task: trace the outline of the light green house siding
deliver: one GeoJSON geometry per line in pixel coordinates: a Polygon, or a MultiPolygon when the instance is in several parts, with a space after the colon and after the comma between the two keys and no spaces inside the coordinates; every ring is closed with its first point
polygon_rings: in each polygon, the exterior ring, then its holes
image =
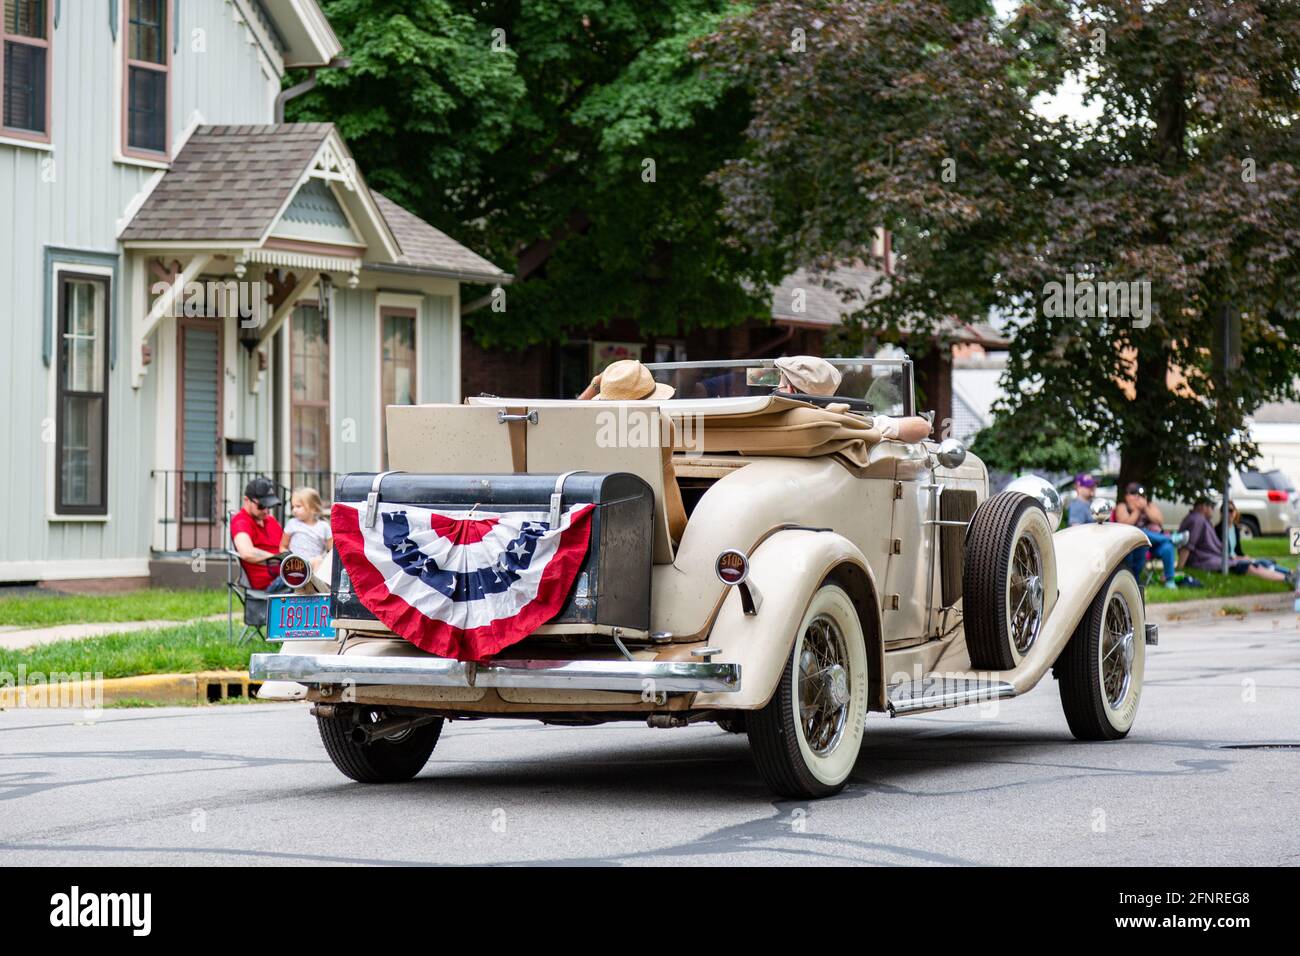
{"type": "MultiPolygon", "coordinates": [[[[62,0],[52,38],[51,143],[47,148],[0,139],[0,329],[7,347],[0,351],[0,449],[0,495],[10,504],[0,541],[0,581],[144,576],[152,554],[178,544],[162,502],[174,492],[154,471],[178,467],[177,321],[165,318],[149,340],[153,358],[139,388],[133,387],[131,368],[132,311],[147,299],[144,291],[152,280],[116,238],[161,170],[149,165],[116,159],[121,33],[110,25],[110,10],[121,11],[125,0],[62,0]],[[110,316],[112,366],[107,381],[107,516],[54,515],[56,313],[53,276],[62,268],[112,277],[110,316]]],[[[180,15],[166,39],[173,46],[170,117],[174,151],[192,124],[269,124],[280,82],[272,61],[240,19],[241,0],[185,0],[167,5],[180,15]]],[[[379,363],[374,280],[362,272],[363,288],[346,289],[337,276],[331,320],[332,462],[335,472],[376,467],[379,363]]],[[[276,398],[272,372],[284,358],[265,342],[269,370],[259,373],[257,355],[243,348],[232,323],[222,330],[217,381],[207,387],[219,394],[223,436],[254,439],[255,455],[239,463],[197,447],[181,453],[184,461],[279,473],[289,464],[275,459],[274,427],[287,413],[276,398]]],[[[421,299],[418,375],[421,401],[458,400],[458,302],[455,282],[402,276],[393,281],[421,299]]],[[[327,199],[301,202],[294,228],[317,229],[313,237],[343,239],[327,199]]],[[[216,395],[208,394],[208,405],[189,412],[211,418],[216,395]]]]}
{"type": "MultiPolygon", "coordinates": [[[[0,141],[0,327],[9,346],[0,355],[0,392],[11,412],[0,417],[0,446],[9,451],[0,472],[0,496],[27,506],[12,509],[0,542],[0,581],[62,576],[45,562],[75,562],[64,569],[75,577],[101,569],[105,574],[146,573],[151,512],[149,448],[153,446],[158,382],[148,377],[140,390],[131,388],[125,362],[127,284],[136,280],[116,243],[118,221],[156,170],[114,160],[118,58],[107,2],[62,2],[52,36],[51,145],[46,149],[0,141]],[[44,313],[52,291],[45,279],[46,248],[105,254],[118,257],[118,279],[111,293],[117,356],[109,377],[108,518],[96,520],[53,520],[53,439],[52,369],[44,360],[52,345],[43,333],[44,313]]],[[[225,0],[188,0],[179,5],[182,36],[204,28],[207,54],[191,56],[184,45],[174,53],[171,122],[178,135],[196,109],[209,122],[268,122],[279,80],[267,75],[225,0]]]]}

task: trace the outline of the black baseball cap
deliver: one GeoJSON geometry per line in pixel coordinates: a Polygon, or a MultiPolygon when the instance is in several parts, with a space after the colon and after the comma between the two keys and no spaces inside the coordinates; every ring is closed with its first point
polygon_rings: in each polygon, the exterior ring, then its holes
{"type": "Polygon", "coordinates": [[[282,500],[277,493],[277,487],[269,478],[261,477],[255,477],[246,484],[244,491],[244,496],[255,501],[265,508],[271,508],[281,504],[282,500]]]}

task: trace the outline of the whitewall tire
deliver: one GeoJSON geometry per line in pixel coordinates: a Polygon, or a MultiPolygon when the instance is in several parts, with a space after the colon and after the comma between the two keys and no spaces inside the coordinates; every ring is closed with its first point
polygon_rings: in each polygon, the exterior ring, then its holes
{"type": "Polygon", "coordinates": [[[768,786],[780,796],[796,799],[830,796],[842,789],[853,769],[861,748],[866,714],[869,676],[865,638],[857,610],[848,594],[836,584],[826,583],[815,593],[799,625],[790,656],[772,698],[764,708],[749,715],[747,730],[756,765],[768,786]]]}

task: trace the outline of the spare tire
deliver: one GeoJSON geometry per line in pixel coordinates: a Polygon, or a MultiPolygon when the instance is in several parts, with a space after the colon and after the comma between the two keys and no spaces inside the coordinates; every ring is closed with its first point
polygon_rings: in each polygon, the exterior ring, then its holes
{"type": "Polygon", "coordinates": [[[1019,492],[1002,492],[987,499],[975,512],[967,531],[963,577],[963,618],[966,642],[974,670],[1008,670],[1017,667],[1033,646],[1057,595],[1055,554],[1050,522],[1040,502],[1019,492]]]}

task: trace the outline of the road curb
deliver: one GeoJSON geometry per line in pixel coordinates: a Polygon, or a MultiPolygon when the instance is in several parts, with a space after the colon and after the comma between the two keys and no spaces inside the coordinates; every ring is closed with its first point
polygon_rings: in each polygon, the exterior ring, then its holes
{"type": "Polygon", "coordinates": [[[1296,596],[1291,592],[1270,593],[1147,605],[1147,620],[1152,623],[1174,623],[1216,618],[1226,616],[1227,609],[1232,609],[1231,616],[1242,614],[1279,614],[1294,613],[1296,596]]]}
{"type": "MultiPolygon", "coordinates": [[[[251,698],[262,682],[250,680],[246,671],[206,671],[187,674],[161,674],[116,678],[0,686],[0,708],[93,707],[134,700],[162,703],[204,704],[234,697],[251,698]]],[[[37,675],[33,672],[20,676],[23,681],[37,675]]]]}

